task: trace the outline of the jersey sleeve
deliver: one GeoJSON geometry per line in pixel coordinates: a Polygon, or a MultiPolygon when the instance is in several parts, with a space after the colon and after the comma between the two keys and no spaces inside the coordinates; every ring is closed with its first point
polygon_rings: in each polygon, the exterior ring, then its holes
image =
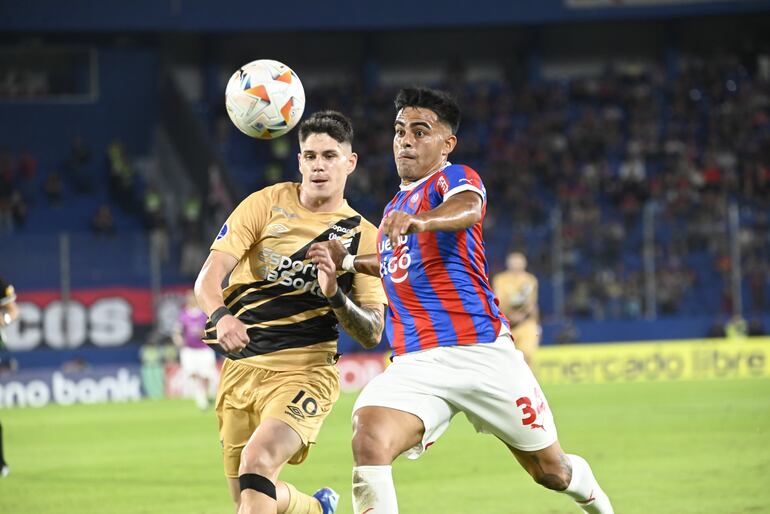
{"type": "MultiPolygon", "coordinates": [[[[362,273],[356,273],[353,280],[352,295],[355,302],[360,305],[369,304],[387,304],[388,302],[384,292],[380,278],[362,273]]],[[[358,254],[363,255],[376,253],[376,241],[377,229],[369,224],[362,224],[361,239],[358,249],[358,254]]]]}
{"type": "Polygon", "coordinates": [[[217,250],[228,254],[239,260],[258,240],[268,220],[269,210],[272,203],[272,198],[269,190],[261,190],[252,194],[241,202],[232,212],[220,230],[210,248],[212,250],[217,250]]]}
{"type": "Polygon", "coordinates": [[[483,201],[486,202],[486,190],[480,177],[476,171],[469,167],[464,165],[450,165],[440,172],[439,176],[435,184],[435,190],[442,202],[461,192],[468,191],[473,191],[480,195],[483,201]]]}

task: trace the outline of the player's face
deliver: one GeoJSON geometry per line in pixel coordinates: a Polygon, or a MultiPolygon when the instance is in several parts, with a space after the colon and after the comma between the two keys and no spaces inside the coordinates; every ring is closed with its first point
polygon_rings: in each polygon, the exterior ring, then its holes
{"type": "Polygon", "coordinates": [[[302,175],[302,193],[305,198],[315,204],[343,199],[347,176],[354,171],[357,160],[357,156],[349,144],[339,142],[327,134],[315,133],[308,136],[305,141],[300,143],[300,152],[298,156],[300,171],[302,175]]]}
{"type": "Polygon", "coordinates": [[[395,133],[393,143],[393,149],[397,170],[403,184],[408,184],[419,180],[442,166],[453,149],[457,141],[450,128],[446,123],[440,121],[436,113],[429,109],[417,107],[405,107],[398,112],[394,125],[395,133]]]}
{"type": "Polygon", "coordinates": [[[515,272],[522,272],[526,270],[527,263],[526,259],[523,254],[517,253],[513,253],[508,256],[507,261],[507,265],[509,270],[515,272]]]}

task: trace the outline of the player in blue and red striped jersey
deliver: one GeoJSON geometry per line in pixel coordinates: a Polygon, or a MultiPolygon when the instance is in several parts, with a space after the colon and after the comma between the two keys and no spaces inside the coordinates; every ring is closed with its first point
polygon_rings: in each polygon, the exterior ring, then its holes
{"type": "Polygon", "coordinates": [[[308,252],[315,262],[332,262],[340,269],[381,276],[389,302],[385,329],[393,349],[393,364],[366,386],[354,405],[353,424],[353,501],[355,513],[395,514],[398,510],[390,465],[400,455],[415,459],[439,438],[457,412],[463,412],[479,432],[488,432],[498,437],[539,484],[570,496],[585,513],[612,514],[610,501],[597,482],[586,460],[563,452],[559,444],[553,417],[538,383],[511,338],[508,323],[499,309],[489,282],[481,227],[486,207],[486,191],[478,174],[467,166],[449,164],[448,157],[456,145],[460,111],[454,100],[443,92],[415,88],[402,90],[397,97],[393,150],[401,182],[400,191],[386,207],[378,235],[378,255],[349,256],[340,243],[319,243],[308,252]]]}
{"type": "MultiPolygon", "coordinates": [[[[455,202],[465,210],[472,208],[473,204],[480,204],[481,218],[467,229],[455,231],[424,231],[398,235],[390,234],[399,241],[394,249],[384,229],[378,233],[378,253],[383,283],[390,301],[391,316],[387,318],[386,330],[395,356],[440,346],[467,345],[494,341],[502,331],[508,332],[508,323],[498,306],[488,280],[488,270],[485,258],[481,224],[485,209],[486,191],[477,173],[467,166],[443,162],[436,171],[414,182],[401,186],[401,190],[383,211],[386,222],[396,223],[397,218],[434,210],[453,197],[460,195],[455,202]]],[[[414,161],[414,151],[408,148],[399,153],[399,159],[414,161]]],[[[397,131],[405,129],[397,119],[397,131]]]]}

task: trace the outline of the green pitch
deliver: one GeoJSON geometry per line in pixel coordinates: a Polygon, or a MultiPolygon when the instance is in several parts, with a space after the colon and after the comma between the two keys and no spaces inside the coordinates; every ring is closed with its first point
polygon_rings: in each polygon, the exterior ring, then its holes
{"type": "MultiPolygon", "coordinates": [[[[563,447],[588,459],[619,514],[696,514],[706,513],[747,514],[770,513],[770,490],[766,483],[770,473],[770,379],[544,387],[556,416],[563,447]]],[[[214,413],[199,413],[190,401],[165,401],[0,411],[11,475],[0,481],[0,514],[233,513],[222,474],[214,413]]],[[[497,440],[489,436],[476,435],[461,414],[446,435],[417,462],[399,460],[394,467],[401,512],[408,514],[538,514],[579,512],[566,497],[549,492],[534,484],[497,440]]],[[[339,514],[350,514],[350,437],[349,418],[354,395],[344,395],[322,430],[319,442],[305,465],[286,468],[282,477],[310,493],[327,484],[342,494],[339,514]]]]}

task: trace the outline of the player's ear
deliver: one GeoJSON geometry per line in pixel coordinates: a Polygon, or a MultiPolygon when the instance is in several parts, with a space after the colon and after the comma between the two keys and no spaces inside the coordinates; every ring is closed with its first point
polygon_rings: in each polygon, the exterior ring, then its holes
{"type": "Polygon", "coordinates": [[[357,165],[358,155],[354,152],[352,152],[348,158],[348,166],[347,175],[348,175],[352,174],[355,170],[357,165]]]}
{"type": "Polygon", "coordinates": [[[444,147],[442,153],[444,156],[448,156],[452,152],[455,147],[457,143],[457,138],[455,134],[450,134],[444,141],[444,147]]]}

